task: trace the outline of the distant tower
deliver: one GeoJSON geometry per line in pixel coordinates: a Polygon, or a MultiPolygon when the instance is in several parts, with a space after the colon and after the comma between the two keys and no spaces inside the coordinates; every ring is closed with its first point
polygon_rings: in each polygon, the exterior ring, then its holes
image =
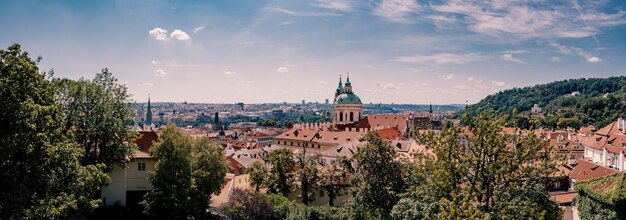
{"type": "Polygon", "coordinates": [[[153,120],[152,122],[153,117],[151,107],[150,94],[149,94],[147,110],[146,116],[145,125],[150,126],[154,125],[153,124],[153,120]]]}
{"type": "Polygon", "coordinates": [[[429,118],[432,120],[433,119],[433,115],[432,102],[431,102],[429,106],[429,112],[428,110],[429,114],[429,118]]]}
{"type": "Polygon", "coordinates": [[[215,112],[214,117],[214,123],[213,121],[214,127],[213,125],[214,131],[218,131],[218,129],[222,129],[223,131],[223,128],[220,123],[219,119],[219,115],[218,112],[215,112]]]}

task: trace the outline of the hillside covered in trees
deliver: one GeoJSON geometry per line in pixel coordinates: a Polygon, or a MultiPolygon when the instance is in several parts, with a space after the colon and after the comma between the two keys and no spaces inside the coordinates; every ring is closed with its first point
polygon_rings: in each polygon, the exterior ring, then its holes
{"type": "Polygon", "coordinates": [[[593,125],[597,127],[602,127],[621,117],[626,117],[626,77],[621,77],[577,79],[558,81],[530,87],[508,89],[488,96],[476,104],[468,106],[469,110],[474,112],[480,108],[485,109],[491,109],[501,113],[511,113],[514,109],[523,116],[529,118],[531,125],[553,128],[579,127],[586,125],[593,125]],[[530,116],[534,103],[542,108],[543,114],[530,116]]]}

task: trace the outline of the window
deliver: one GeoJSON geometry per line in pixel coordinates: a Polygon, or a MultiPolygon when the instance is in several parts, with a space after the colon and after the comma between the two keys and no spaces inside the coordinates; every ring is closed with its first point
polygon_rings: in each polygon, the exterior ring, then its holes
{"type": "Polygon", "coordinates": [[[350,112],[349,117],[350,121],[354,121],[354,116],[353,112],[350,112]]]}
{"type": "Polygon", "coordinates": [[[560,181],[556,181],[555,183],[554,181],[554,188],[557,189],[561,188],[561,182],[560,181]]]}
{"type": "Polygon", "coordinates": [[[145,171],[146,169],[146,164],[144,163],[138,163],[138,171],[145,171]]]}
{"type": "Polygon", "coordinates": [[[343,121],[343,112],[341,112],[340,111],[339,116],[340,114],[339,121],[343,121]]]}
{"type": "Polygon", "coordinates": [[[144,144],[139,144],[139,150],[143,150],[144,148],[144,144]]]}

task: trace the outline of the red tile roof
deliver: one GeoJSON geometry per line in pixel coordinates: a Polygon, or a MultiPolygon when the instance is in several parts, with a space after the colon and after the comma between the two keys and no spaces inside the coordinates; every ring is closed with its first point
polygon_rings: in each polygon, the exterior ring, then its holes
{"type": "Polygon", "coordinates": [[[226,159],[228,164],[228,173],[231,173],[237,175],[243,174],[247,171],[246,170],[245,166],[244,166],[236,160],[231,157],[227,157],[226,159]]]}
{"type": "Polygon", "coordinates": [[[572,171],[570,177],[578,181],[588,180],[610,175],[618,172],[618,171],[594,163],[583,159],[579,159],[575,162],[577,162],[572,171]]]}
{"type": "Polygon", "coordinates": [[[389,140],[395,140],[403,137],[401,132],[395,127],[391,127],[393,128],[387,128],[379,130],[376,131],[376,132],[382,139],[389,140]]]}

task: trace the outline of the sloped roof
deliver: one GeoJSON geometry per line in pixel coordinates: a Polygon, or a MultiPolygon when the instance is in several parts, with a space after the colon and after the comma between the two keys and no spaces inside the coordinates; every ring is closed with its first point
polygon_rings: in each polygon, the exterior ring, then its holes
{"type": "Polygon", "coordinates": [[[389,140],[394,140],[403,137],[401,132],[395,127],[390,127],[392,128],[387,128],[379,130],[376,131],[376,132],[382,139],[389,140]]]}
{"type": "Polygon", "coordinates": [[[351,127],[358,128],[389,128],[396,127],[400,131],[404,131],[407,125],[407,121],[409,118],[409,114],[371,114],[366,116],[366,117],[351,125],[351,127]]]}
{"type": "Polygon", "coordinates": [[[575,162],[577,162],[572,171],[570,177],[578,181],[582,181],[589,180],[601,177],[610,175],[618,172],[618,171],[594,163],[583,159],[579,159],[575,162]]]}

